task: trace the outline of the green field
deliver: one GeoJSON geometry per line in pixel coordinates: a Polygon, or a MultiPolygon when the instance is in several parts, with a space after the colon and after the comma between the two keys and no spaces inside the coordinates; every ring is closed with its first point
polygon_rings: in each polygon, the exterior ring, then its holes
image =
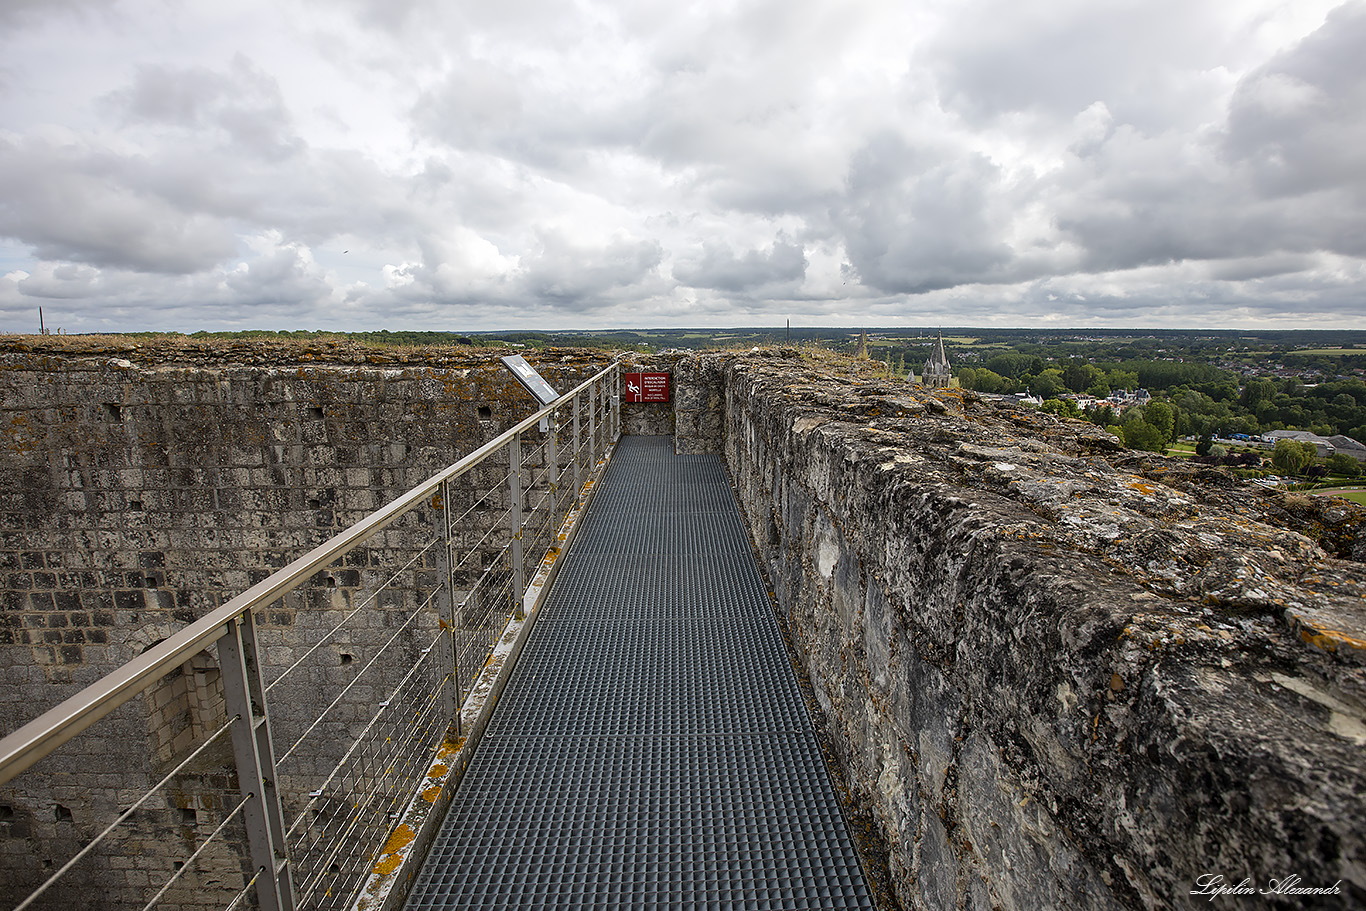
{"type": "Polygon", "coordinates": [[[960,337],[946,336],[944,340],[946,344],[967,347],[972,347],[976,350],[993,349],[1011,349],[1012,345],[1002,342],[982,342],[981,339],[973,337],[960,337]]]}
{"type": "Polygon", "coordinates": [[[1345,348],[1337,347],[1335,348],[1303,349],[1294,349],[1286,353],[1298,355],[1341,356],[1356,355],[1366,355],[1366,349],[1356,348],[1345,348]]]}
{"type": "Polygon", "coordinates": [[[1316,495],[1330,495],[1342,497],[1364,506],[1366,506],[1366,489],[1359,488],[1349,488],[1318,490],[1312,492],[1316,495]]]}

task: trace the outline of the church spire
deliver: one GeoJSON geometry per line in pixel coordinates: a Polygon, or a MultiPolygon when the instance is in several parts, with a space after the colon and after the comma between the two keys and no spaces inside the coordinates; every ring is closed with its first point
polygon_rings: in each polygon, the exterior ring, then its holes
{"type": "Polygon", "coordinates": [[[944,347],[941,330],[929,358],[925,363],[922,378],[922,384],[927,387],[946,387],[950,385],[951,372],[949,362],[944,347]]]}

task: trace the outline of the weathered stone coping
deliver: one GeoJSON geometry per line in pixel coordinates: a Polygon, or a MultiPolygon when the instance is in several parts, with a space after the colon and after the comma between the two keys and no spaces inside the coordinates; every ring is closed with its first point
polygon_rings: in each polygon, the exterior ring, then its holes
{"type": "Polygon", "coordinates": [[[906,907],[1115,908],[1209,907],[1188,895],[1203,874],[1221,874],[1232,882],[1301,876],[1306,885],[1342,888],[1321,907],[1352,908],[1366,900],[1366,672],[1359,643],[1366,635],[1366,511],[1352,504],[1265,491],[1216,469],[1127,451],[1100,428],[991,402],[957,390],[928,392],[865,367],[794,350],[724,358],[724,447],[753,537],[800,649],[852,790],[881,823],[899,896],[906,907]]]}

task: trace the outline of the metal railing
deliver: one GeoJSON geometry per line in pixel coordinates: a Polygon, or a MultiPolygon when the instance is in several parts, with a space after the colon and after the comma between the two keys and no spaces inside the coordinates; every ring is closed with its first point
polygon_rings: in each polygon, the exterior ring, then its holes
{"type": "Polygon", "coordinates": [[[227,906],[276,910],[349,908],[406,803],[419,790],[436,749],[459,736],[460,708],[510,617],[522,614],[528,579],[556,546],[561,527],[620,432],[619,367],[614,363],[560,399],[29,723],[0,740],[0,786],[8,782],[141,694],[150,712],[194,692],[200,695],[191,751],[183,731],[162,765],[165,777],[133,800],[121,796],[118,816],[18,903],[16,911],[31,907],[83,863],[120,828],[135,827],[148,810],[185,805],[183,778],[218,767],[235,771],[236,787],[194,803],[208,818],[182,808],[192,849],[159,883],[148,881],[146,908],[174,899],[181,907],[204,906],[204,888],[191,873],[212,854],[214,878],[227,906]],[[287,634],[261,626],[286,596],[297,600],[289,646],[275,652],[287,634]],[[218,679],[203,669],[212,664],[210,649],[217,653],[218,679]],[[407,555],[399,565],[385,565],[380,556],[407,555]],[[205,699],[204,674],[217,681],[205,699]]]}

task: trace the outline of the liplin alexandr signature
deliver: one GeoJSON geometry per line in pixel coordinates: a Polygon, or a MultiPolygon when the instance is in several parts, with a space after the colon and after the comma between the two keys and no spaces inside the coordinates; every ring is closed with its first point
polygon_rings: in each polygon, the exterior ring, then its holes
{"type": "Polygon", "coordinates": [[[1340,880],[1330,886],[1304,886],[1302,877],[1296,874],[1292,874],[1279,879],[1275,878],[1269,879],[1264,887],[1257,887],[1249,876],[1236,884],[1230,882],[1221,874],[1205,874],[1196,879],[1195,888],[1189,894],[1207,896],[1211,903],[1216,897],[1244,895],[1279,896],[1302,895],[1341,895],[1340,880]]]}

